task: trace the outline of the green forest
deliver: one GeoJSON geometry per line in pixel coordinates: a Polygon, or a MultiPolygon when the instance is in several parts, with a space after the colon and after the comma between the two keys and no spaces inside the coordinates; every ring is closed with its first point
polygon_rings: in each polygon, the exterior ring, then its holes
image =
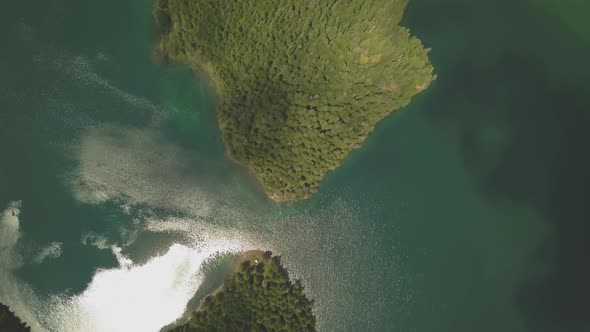
{"type": "Polygon", "coordinates": [[[10,332],[30,332],[30,327],[29,327],[17,317],[15,315],[9,308],[9,307],[1,303],[0,304],[0,331],[5,332],[3,331],[10,332]]]}
{"type": "Polygon", "coordinates": [[[286,271],[281,265],[279,257],[267,251],[262,258],[253,261],[247,260],[242,262],[238,271],[222,286],[221,290],[207,297],[188,322],[171,330],[175,332],[227,331],[315,331],[315,318],[312,312],[313,302],[305,296],[302,285],[299,281],[291,282],[286,271]]]}
{"type": "Polygon", "coordinates": [[[156,52],[161,59],[189,64],[198,70],[204,70],[211,78],[219,97],[218,121],[228,154],[233,160],[247,167],[256,175],[269,197],[276,201],[288,201],[305,199],[318,190],[321,180],[328,172],[337,168],[352,150],[360,146],[378,122],[392,112],[407,105],[412,97],[428,87],[433,79],[433,68],[421,41],[411,35],[408,29],[399,25],[408,0],[193,0],[155,0],[154,16],[162,34],[156,52]]]}

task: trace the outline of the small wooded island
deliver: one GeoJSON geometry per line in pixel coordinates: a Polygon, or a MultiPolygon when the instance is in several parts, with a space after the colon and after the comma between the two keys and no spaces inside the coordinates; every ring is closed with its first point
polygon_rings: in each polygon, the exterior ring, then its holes
{"type": "Polygon", "coordinates": [[[238,163],[247,167],[256,175],[269,197],[276,201],[288,201],[305,199],[318,190],[322,178],[330,171],[335,169],[352,150],[360,146],[378,122],[392,112],[408,104],[412,97],[428,87],[433,79],[433,67],[420,40],[411,36],[409,30],[399,25],[408,0],[191,0],[155,0],[154,15],[161,32],[161,39],[156,51],[160,58],[191,65],[196,69],[205,71],[211,78],[219,96],[218,120],[228,155],[238,163]]]}
{"type": "Polygon", "coordinates": [[[279,256],[272,256],[272,252],[251,251],[242,255],[238,263],[237,270],[219,289],[205,299],[186,323],[171,330],[175,332],[236,331],[315,331],[315,318],[312,312],[313,301],[309,300],[304,294],[302,285],[299,281],[291,282],[286,270],[282,267],[279,256]]]}

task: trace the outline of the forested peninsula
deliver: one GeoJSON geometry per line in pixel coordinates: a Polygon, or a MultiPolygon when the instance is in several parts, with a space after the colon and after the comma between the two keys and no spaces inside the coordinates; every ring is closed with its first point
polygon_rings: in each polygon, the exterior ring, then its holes
{"type": "Polygon", "coordinates": [[[228,155],[236,162],[249,168],[259,180],[268,196],[275,201],[291,201],[305,199],[317,191],[322,179],[328,172],[337,168],[350,152],[361,145],[379,121],[392,112],[406,106],[414,95],[427,88],[433,79],[433,68],[421,41],[411,35],[408,29],[399,25],[408,0],[155,0],[154,15],[161,34],[156,53],[163,60],[189,64],[196,69],[205,71],[212,80],[219,98],[217,117],[228,155]]]}
{"type": "Polygon", "coordinates": [[[312,312],[313,302],[305,296],[302,285],[299,281],[291,282],[286,270],[282,267],[279,256],[272,256],[271,252],[251,251],[244,254],[239,261],[235,273],[215,292],[207,297],[186,323],[168,331],[173,332],[242,331],[315,331],[315,318],[312,312]]]}

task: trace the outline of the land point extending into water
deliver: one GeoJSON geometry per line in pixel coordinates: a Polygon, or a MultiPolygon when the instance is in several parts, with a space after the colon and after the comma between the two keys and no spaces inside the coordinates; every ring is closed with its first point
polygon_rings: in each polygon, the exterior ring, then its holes
{"type": "Polygon", "coordinates": [[[307,298],[299,281],[291,282],[287,272],[283,267],[278,256],[273,256],[270,250],[266,252],[256,250],[243,253],[235,260],[231,277],[212,293],[203,300],[187,322],[168,331],[300,331],[315,331],[315,318],[312,311],[313,307],[313,301],[307,298]]]}
{"type": "Polygon", "coordinates": [[[432,65],[420,40],[412,36],[408,29],[399,25],[408,1],[355,0],[341,1],[213,0],[155,0],[154,15],[161,37],[155,53],[164,60],[188,64],[197,69],[205,71],[212,81],[219,99],[217,118],[229,158],[251,170],[261,184],[268,197],[277,202],[303,200],[317,192],[323,178],[328,172],[337,168],[353,149],[360,147],[377,124],[390,113],[407,105],[415,95],[427,88],[434,78],[432,65]]]}

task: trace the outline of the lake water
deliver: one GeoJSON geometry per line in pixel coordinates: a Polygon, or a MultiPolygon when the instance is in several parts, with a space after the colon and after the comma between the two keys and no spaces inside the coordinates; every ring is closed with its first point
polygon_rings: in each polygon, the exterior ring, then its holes
{"type": "Polygon", "coordinates": [[[439,331],[576,332],[590,331],[590,269],[586,199],[590,193],[589,113],[590,107],[590,26],[582,13],[590,8],[584,1],[523,1],[411,0],[404,23],[432,49],[431,58],[439,78],[408,107],[385,120],[363,146],[325,180],[318,195],[303,203],[280,205],[269,203],[251,178],[225,157],[215,119],[215,101],[207,84],[184,67],[156,65],[151,58],[154,35],[149,0],[105,1],[58,0],[3,3],[0,34],[3,41],[0,69],[0,298],[39,331],[155,331],[180,316],[191,297],[215,286],[229,254],[253,248],[269,249],[281,255],[292,276],[302,279],[309,296],[315,299],[319,331],[439,331]]]}

